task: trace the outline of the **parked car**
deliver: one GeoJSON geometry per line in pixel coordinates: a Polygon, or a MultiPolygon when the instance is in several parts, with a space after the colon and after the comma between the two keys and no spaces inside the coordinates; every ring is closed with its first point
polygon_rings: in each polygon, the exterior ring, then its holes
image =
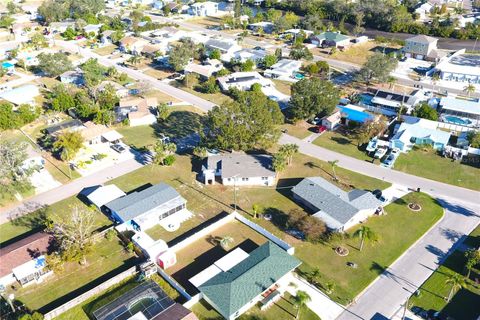
{"type": "Polygon", "coordinates": [[[310,118],[307,122],[311,124],[316,125],[320,124],[321,120],[319,117],[314,117],[316,118],[311,119],[310,118]]]}
{"type": "Polygon", "coordinates": [[[373,189],[372,193],[375,197],[383,203],[387,203],[388,201],[388,199],[387,198],[383,196],[382,190],[378,189],[374,190],[373,189]]]}
{"type": "Polygon", "coordinates": [[[380,159],[384,157],[383,156],[387,153],[388,148],[384,146],[379,146],[379,148],[378,146],[374,155],[374,158],[380,159]]]}
{"type": "Polygon", "coordinates": [[[400,153],[400,151],[398,148],[394,148],[387,157],[381,164],[381,166],[389,168],[393,168],[394,164],[400,153]]]}
{"type": "Polygon", "coordinates": [[[159,139],[162,143],[166,144],[171,142],[171,141],[170,137],[167,136],[161,133],[160,135],[159,133],[159,139]]]}
{"type": "Polygon", "coordinates": [[[120,144],[115,144],[111,146],[112,149],[119,153],[122,153],[126,151],[126,148],[120,144]]]}
{"type": "Polygon", "coordinates": [[[306,238],[304,233],[298,230],[292,229],[288,229],[287,228],[286,233],[297,239],[302,240],[302,241],[306,239],[306,238]]]}
{"type": "Polygon", "coordinates": [[[321,133],[327,130],[328,129],[324,126],[318,125],[320,126],[315,126],[313,129],[314,132],[317,133],[321,133]]]}

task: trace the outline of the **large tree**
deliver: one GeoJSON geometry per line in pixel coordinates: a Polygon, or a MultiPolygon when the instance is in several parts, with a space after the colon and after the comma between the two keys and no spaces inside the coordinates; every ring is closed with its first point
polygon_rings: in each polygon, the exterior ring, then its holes
{"type": "Polygon", "coordinates": [[[80,66],[84,73],[85,82],[87,86],[91,88],[92,87],[98,85],[101,81],[105,79],[106,75],[108,69],[100,64],[98,63],[97,59],[91,58],[84,63],[80,66]]]}
{"type": "Polygon", "coordinates": [[[17,192],[22,192],[27,190],[32,187],[28,178],[32,172],[29,167],[26,171],[22,166],[27,157],[27,143],[19,143],[4,141],[0,133],[0,198],[13,195],[17,192]]]}
{"type": "Polygon", "coordinates": [[[74,99],[71,94],[62,83],[59,85],[55,86],[51,95],[51,101],[50,99],[52,109],[56,111],[65,111],[69,109],[74,107],[75,105],[74,99]]]}
{"type": "Polygon", "coordinates": [[[92,235],[95,230],[95,216],[98,214],[92,209],[76,206],[68,210],[62,212],[56,211],[49,216],[49,221],[47,224],[49,231],[53,234],[59,245],[61,250],[62,256],[66,261],[77,261],[82,264],[86,264],[86,256],[90,250],[93,242],[92,235]]]}
{"type": "Polygon", "coordinates": [[[67,71],[72,70],[73,66],[67,55],[64,53],[57,52],[52,54],[40,53],[38,56],[39,63],[37,68],[46,75],[52,77],[56,77],[67,71]]]}
{"type": "Polygon", "coordinates": [[[184,38],[180,43],[172,47],[169,53],[169,63],[176,71],[180,71],[184,69],[184,67],[188,64],[189,60],[193,58],[195,54],[197,47],[190,38],[184,38]]]}
{"type": "Polygon", "coordinates": [[[416,107],[414,111],[414,115],[417,117],[431,120],[436,121],[438,120],[438,112],[433,108],[428,105],[428,103],[421,103],[420,105],[416,107]]]}
{"type": "Polygon", "coordinates": [[[80,149],[82,148],[83,144],[83,138],[79,132],[72,131],[68,131],[61,134],[53,144],[54,151],[57,152],[62,160],[67,161],[72,160],[80,149]]]}
{"type": "Polygon", "coordinates": [[[387,80],[390,74],[396,67],[398,63],[397,59],[388,55],[381,53],[377,52],[370,56],[365,64],[361,69],[358,74],[358,79],[368,84],[369,84],[373,81],[387,82],[387,80]]]}
{"type": "Polygon", "coordinates": [[[208,113],[206,134],[207,142],[210,146],[222,149],[244,150],[244,151],[256,148],[265,148],[270,146],[278,140],[279,136],[279,130],[277,126],[283,122],[283,116],[277,103],[269,99],[261,92],[237,92],[235,101],[227,103],[221,106],[216,106],[208,113]]]}
{"type": "Polygon", "coordinates": [[[291,88],[292,95],[290,101],[292,116],[297,119],[306,119],[314,117],[318,115],[324,116],[330,114],[338,103],[340,96],[340,91],[331,82],[317,78],[313,78],[309,79],[304,79],[297,82],[291,88]]]}

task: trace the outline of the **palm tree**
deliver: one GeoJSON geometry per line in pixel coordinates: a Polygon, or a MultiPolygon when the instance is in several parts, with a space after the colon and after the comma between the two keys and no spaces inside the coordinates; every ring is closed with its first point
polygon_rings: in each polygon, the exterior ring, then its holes
{"type": "Polygon", "coordinates": [[[287,165],[290,165],[293,159],[293,157],[299,150],[299,146],[295,144],[285,144],[280,147],[279,152],[283,154],[287,160],[287,165]]]}
{"type": "Polygon", "coordinates": [[[449,276],[445,283],[447,284],[451,284],[451,288],[446,302],[450,302],[451,298],[453,297],[453,293],[458,289],[463,288],[466,286],[466,282],[465,277],[459,274],[455,273],[449,276]]]}
{"type": "Polygon", "coordinates": [[[467,274],[466,278],[468,279],[470,277],[471,269],[480,262],[480,251],[475,249],[470,249],[465,252],[465,257],[467,260],[465,264],[465,266],[467,270],[467,274]]]}
{"type": "Polygon", "coordinates": [[[306,305],[306,303],[310,302],[311,301],[311,297],[304,291],[297,291],[297,293],[295,297],[294,298],[294,304],[297,310],[296,316],[295,319],[298,319],[301,308],[306,305]]]}
{"type": "Polygon", "coordinates": [[[365,241],[375,241],[377,240],[377,236],[375,232],[368,227],[364,226],[363,226],[357,230],[353,233],[353,237],[360,238],[361,240],[360,244],[359,251],[362,251],[365,241]]]}
{"type": "Polygon", "coordinates": [[[394,90],[394,87],[397,80],[395,77],[391,76],[389,76],[386,81],[389,85],[389,89],[394,90]]]}
{"type": "Polygon", "coordinates": [[[332,167],[333,175],[335,181],[338,181],[338,177],[337,177],[335,169],[338,165],[337,165],[339,161],[340,160],[333,160],[328,162],[331,166],[332,167]]]}
{"type": "Polygon", "coordinates": [[[260,211],[260,206],[258,204],[254,204],[252,205],[253,217],[255,219],[257,219],[258,212],[260,211]]]}
{"type": "Polygon", "coordinates": [[[225,236],[220,239],[219,243],[222,248],[226,250],[229,248],[230,244],[234,242],[234,239],[232,237],[228,236],[225,236]]]}
{"type": "Polygon", "coordinates": [[[335,287],[335,283],[331,282],[327,282],[325,285],[326,293],[329,294],[330,294],[334,291],[335,287]]]}
{"type": "Polygon", "coordinates": [[[471,94],[475,92],[475,86],[473,84],[469,84],[463,88],[463,90],[467,95],[469,98],[471,94]]]}
{"type": "Polygon", "coordinates": [[[130,63],[135,66],[136,65],[141,62],[142,57],[135,55],[134,55],[127,61],[130,63]]]}

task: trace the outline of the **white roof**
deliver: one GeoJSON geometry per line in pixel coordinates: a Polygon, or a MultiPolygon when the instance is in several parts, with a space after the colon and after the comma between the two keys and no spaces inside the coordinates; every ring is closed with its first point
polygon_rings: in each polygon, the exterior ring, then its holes
{"type": "Polygon", "coordinates": [[[110,142],[112,142],[120,139],[124,137],[121,134],[114,130],[107,132],[103,134],[102,135],[103,138],[110,142]]]}
{"type": "Polygon", "coordinates": [[[12,272],[16,278],[20,280],[21,279],[27,277],[35,272],[44,268],[46,264],[45,261],[45,256],[42,255],[21,265],[17,267],[12,269],[12,272]]]}
{"type": "Polygon", "coordinates": [[[443,97],[440,101],[440,105],[442,109],[455,111],[467,113],[475,115],[480,115],[480,102],[478,101],[472,101],[460,99],[456,99],[451,97],[443,97]]]}
{"type": "Polygon", "coordinates": [[[100,207],[109,202],[116,199],[126,195],[123,191],[116,186],[114,185],[106,185],[108,186],[104,186],[100,187],[88,195],[87,197],[92,203],[98,207],[100,207]]]}
{"type": "Polygon", "coordinates": [[[34,99],[36,97],[40,94],[39,90],[37,86],[31,84],[27,84],[2,93],[0,94],[0,98],[8,101],[16,105],[24,104],[27,103],[31,103],[34,99]]]}
{"type": "Polygon", "coordinates": [[[198,287],[216,275],[222,272],[226,272],[239,263],[247,258],[250,255],[240,248],[236,248],[210,266],[188,280],[195,286],[198,287]]]}
{"type": "Polygon", "coordinates": [[[480,63],[477,61],[480,61],[480,56],[473,54],[465,54],[465,48],[456,52],[451,56],[447,58],[442,59],[438,65],[434,68],[441,71],[441,72],[462,74],[467,75],[475,76],[480,76],[480,63]]]}
{"type": "Polygon", "coordinates": [[[302,62],[300,61],[287,59],[283,59],[272,65],[270,69],[277,71],[286,72],[291,72],[299,70],[302,64],[302,62]]]}

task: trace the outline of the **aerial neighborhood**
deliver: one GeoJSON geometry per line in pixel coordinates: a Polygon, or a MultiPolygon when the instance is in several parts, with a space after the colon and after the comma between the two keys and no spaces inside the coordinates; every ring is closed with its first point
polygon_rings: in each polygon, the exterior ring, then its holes
{"type": "Polygon", "coordinates": [[[6,0],[0,2],[0,320],[210,320],[217,319],[266,320],[437,319],[480,320],[480,64],[480,0],[353,0],[6,0]]]}

